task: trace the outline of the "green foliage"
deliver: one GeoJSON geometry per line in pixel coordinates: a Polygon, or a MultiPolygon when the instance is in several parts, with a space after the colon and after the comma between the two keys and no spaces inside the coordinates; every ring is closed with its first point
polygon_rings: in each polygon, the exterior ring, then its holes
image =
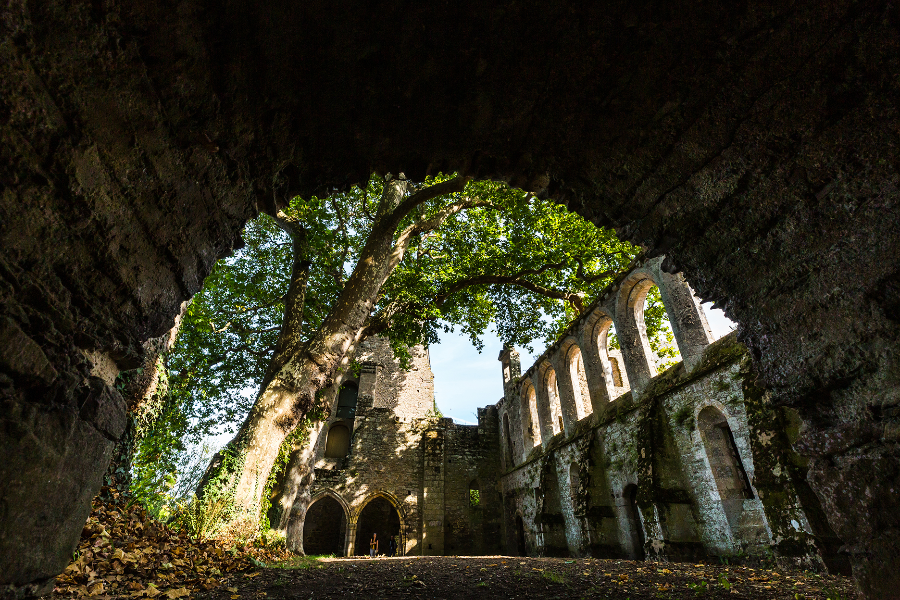
{"type": "Polygon", "coordinates": [[[222,466],[204,488],[202,495],[193,495],[187,503],[178,505],[174,520],[174,526],[196,539],[201,540],[214,536],[235,516],[233,493],[243,465],[243,456],[224,451],[222,458],[222,466]]]}
{"type": "Polygon", "coordinates": [[[480,505],[480,490],[476,489],[470,489],[469,494],[470,508],[478,508],[480,505]]]}
{"type": "MultiPolygon", "coordinates": [[[[302,227],[302,237],[281,221],[262,215],[244,229],[245,248],[217,264],[184,315],[177,343],[168,357],[169,384],[158,411],[148,423],[135,464],[140,492],[162,517],[176,500],[185,499],[202,474],[203,441],[211,436],[234,433],[253,404],[279,342],[293,267],[298,260],[309,265],[301,318],[290,333],[301,344],[316,333],[345,290],[345,285],[378,221],[383,179],[374,176],[365,186],[323,198],[294,198],[284,214],[302,227]]],[[[411,345],[437,343],[439,332],[460,328],[480,350],[480,337],[491,325],[505,342],[530,348],[534,339],[553,340],[576,315],[576,304],[585,305],[631,262],[638,250],[551,201],[538,199],[499,182],[470,182],[461,193],[436,197],[419,205],[401,220],[392,236],[414,223],[440,216],[453,203],[467,202],[476,204],[449,216],[438,228],[413,236],[402,260],[394,270],[374,301],[372,321],[382,323],[381,334],[388,338],[397,357],[407,362],[411,345]]],[[[444,176],[424,182],[424,187],[450,178],[444,176]]],[[[264,486],[269,493],[274,481],[271,476],[264,486]]],[[[275,470],[284,469],[279,457],[275,470]]],[[[431,416],[442,417],[436,407],[431,416]]]]}

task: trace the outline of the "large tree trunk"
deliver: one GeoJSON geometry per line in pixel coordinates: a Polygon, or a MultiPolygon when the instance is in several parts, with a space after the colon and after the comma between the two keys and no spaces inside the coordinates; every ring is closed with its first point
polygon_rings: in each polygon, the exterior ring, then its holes
{"type": "MultiPolygon", "coordinates": [[[[253,407],[230,446],[243,455],[243,464],[235,492],[236,508],[255,520],[259,512],[260,497],[281,445],[287,435],[314,409],[327,413],[331,409],[319,392],[335,382],[339,369],[346,368],[364,334],[366,324],[383,285],[401,259],[406,243],[395,244],[394,235],[397,219],[394,211],[404,198],[407,187],[406,180],[394,179],[386,182],[376,223],[337,302],[316,333],[306,343],[301,340],[300,319],[287,308],[281,335],[262,388],[253,407]]],[[[295,269],[298,262],[295,254],[295,269]]]]}

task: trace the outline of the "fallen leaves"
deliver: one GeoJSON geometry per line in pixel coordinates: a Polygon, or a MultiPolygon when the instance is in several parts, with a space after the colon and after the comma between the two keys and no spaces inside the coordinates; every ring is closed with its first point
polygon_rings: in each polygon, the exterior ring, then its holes
{"type": "Polygon", "coordinates": [[[223,585],[231,576],[241,573],[248,577],[258,576],[257,565],[264,561],[273,562],[290,557],[289,553],[218,540],[196,541],[153,520],[139,505],[127,503],[124,497],[115,490],[106,488],[93,502],[91,514],[83,529],[81,539],[72,561],[57,579],[55,593],[72,597],[100,596],[170,600],[190,597],[192,592],[211,590],[223,585]]]}

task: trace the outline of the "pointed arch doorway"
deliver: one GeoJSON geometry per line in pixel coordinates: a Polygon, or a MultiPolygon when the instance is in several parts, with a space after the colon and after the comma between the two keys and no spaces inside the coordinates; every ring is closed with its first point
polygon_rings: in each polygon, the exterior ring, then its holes
{"type": "Polygon", "coordinates": [[[354,555],[369,555],[369,544],[373,534],[376,534],[379,541],[378,554],[387,554],[389,540],[393,536],[397,536],[397,556],[405,555],[405,540],[403,539],[400,515],[394,505],[386,498],[382,496],[377,496],[366,504],[360,513],[357,522],[354,555]]]}
{"type": "Polygon", "coordinates": [[[347,531],[347,520],[344,508],[335,498],[327,494],[313,502],[306,512],[303,527],[303,550],[308,555],[327,555],[344,556],[347,531]]]}

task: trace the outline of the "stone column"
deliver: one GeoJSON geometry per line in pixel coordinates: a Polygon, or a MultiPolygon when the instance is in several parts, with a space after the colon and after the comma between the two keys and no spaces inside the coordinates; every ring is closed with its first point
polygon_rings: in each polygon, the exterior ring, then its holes
{"type": "Polygon", "coordinates": [[[636,309],[642,310],[647,291],[653,284],[648,273],[639,270],[632,273],[623,283],[617,296],[615,325],[626,370],[634,398],[638,398],[656,372],[651,359],[654,355],[649,345],[643,319],[638,320],[635,316],[636,309]]]}
{"type": "Polygon", "coordinates": [[[565,435],[569,436],[572,432],[578,420],[575,392],[571,374],[564,351],[558,350],[552,355],[551,360],[556,376],[556,381],[564,427],[565,435]]]}
{"type": "Polygon", "coordinates": [[[542,446],[546,447],[554,434],[552,422],[552,413],[546,387],[543,383],[543,378],[539,372],[535,373],[536,380],[533,380],[536,398],[539,425],[541,433],[542,446]]]}
{"type": "Polygon", "coordinates": [[[700,303],[692,291],[681,273],[671,274],[663,272],[658,268],[663,258],[659,258],[653,268],[658,273],[657,284],[686,370],[690,371],[700,360],[704,350],[713,340],[712,332],[700,303]]]}

